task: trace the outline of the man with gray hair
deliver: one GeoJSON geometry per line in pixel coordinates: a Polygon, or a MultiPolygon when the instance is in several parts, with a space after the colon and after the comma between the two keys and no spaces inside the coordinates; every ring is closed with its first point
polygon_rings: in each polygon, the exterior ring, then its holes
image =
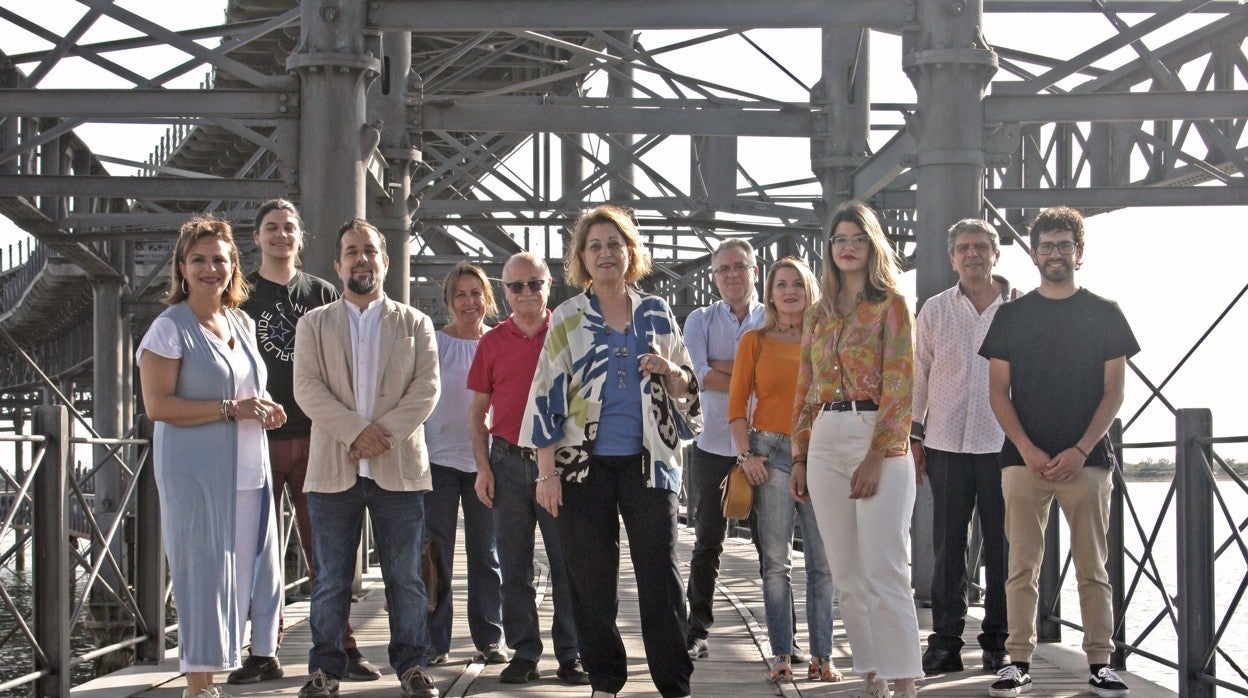
{"type": "Polygon", "coordinates": [[[688,507],[695,531],[695,542],[691,557],[687,595],[689,606],[688,652],[692,660],[709,656],[708,634],[713,621],[712,609],[727,523],[719,504],[719,484],[738,461],[727,418],[728,393],[736,350],[741,336],[747,331],[761,326],[765,320],[764,306],[755,298],[758,271],[753,248],[745,239],[727,238],[720,243],[711,256],[713,280],[721,300],[692,312],[685,322],[684,337],[702,392],[704,428],[696,440],[688,473],[688,507]]]}
{"type": "Polygon", "coordinates": [[[475,485],[477,497],[495,512],[496,540],[502,575],[503,616],[504,635],[515,656],[499,675],[502,683],[524,684],[539,678],[538,666],[543,650],[533,584],[535,528],[540,527],[551,574],[554,607],[551,634],[558,666],[556,676],[567,684],[586,685],[590,678],[581,666],[569,583],[555,518],[537,503],[534,482],[538,475],[535,451],[518,445],[526,402],[550,323],[551,313],[547,307],[552,283],[547,263],[532,253],[524,252],[513,255],[502,268],[502,287],[512,315],[482,336],[467,379],[467,388],[474,392],[467,424],[478,469],[475,485]]]}
{"type": "Polygon", "coordinates": [[[1007,566],[1001,475],[997,457],[1005,437],[991,409],[988,386],[989,362],[977,353],[998,309],[1013,295],[1007,280],[992,273],[1000,254],[998,233],[987,221],[970,218],[956,222],[948,231],[948,248],[951,264],[959,279],[955,286],[927,300],[917,316],[913,401],[912,450],[920,474],[926,469],[933,495],[933,543],[936,560],[931,589],[933,628],[923,660],[924,673],[929,675],[963,670],[960,653],[967,606],[968,579],[966,556],[969,523],[975,510],[979,510],[986,575],[985,615],[979,636],[984,670],[997,672],[1011,662],[1004,648],[1007,630],[1004,584],[1007,566]]]}

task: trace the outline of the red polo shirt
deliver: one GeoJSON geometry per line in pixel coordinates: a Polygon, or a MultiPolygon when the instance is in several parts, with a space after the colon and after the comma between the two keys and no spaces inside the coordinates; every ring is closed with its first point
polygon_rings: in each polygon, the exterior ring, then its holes
{"type": "Polygon", "coordinates": [[[492,421],[490,433],[513,444],[518,444],[522,420],[532,381],[550,323],[551,311],[547,308],[545,323],[532,338],[527,337],[515,324],[512,316],[485,333],[480,340],[467,380],[467,387],[473,391],[491,395],[492,421]]]}

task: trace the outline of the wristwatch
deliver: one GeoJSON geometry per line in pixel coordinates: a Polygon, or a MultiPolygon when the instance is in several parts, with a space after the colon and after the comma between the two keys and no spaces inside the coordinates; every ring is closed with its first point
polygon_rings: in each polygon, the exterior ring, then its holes
{"type": "Polygon", "coordinates": [[[740,465],[744,464],[748,459],[757,454],[755,454],[748,450],[746,450],[738,454],[736,458],[736,463],[740,465]]]}

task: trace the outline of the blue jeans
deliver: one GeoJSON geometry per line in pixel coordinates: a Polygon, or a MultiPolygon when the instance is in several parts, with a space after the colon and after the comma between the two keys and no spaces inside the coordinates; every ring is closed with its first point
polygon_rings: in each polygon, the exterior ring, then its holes
{"type": "Polygon", "coordinates": [[[501,575],[495,542],[495,525],[494,512],[480,501],[475,492],[476,473],[431,464],[433,489],[425,494],[426,517],[425,522],[427,539],[437,541],[440,554],[437,565],[440,579],[446,580],[445,590],[436,601],[435,610],[429,615],[430,655],[437,656],[449,652],[454,611],[451,585],[461,500],[464,520],[464,544],[467,566],[467,617],[470,634],[476,648],[483,651],[490,645],[501,645],[503,633],[501,614],[501,575]]]}
{"type": "Polygon", "coordinates": [[[554,518],[537,504],[535,494],[536,463],[492,446],[489,458],[495,478],[494,509],[497,545],[502,573],[503,625],[506,640],[515,657],[538,662],[543,652],[534,583],[535,528],[540,527],[550,570],[554,609],[551,632],[556,658],[560,663],[580,658],[570,587],[558,527],[554,518]]]}
{"type": "Polygon", "coordinates": [[[311,600],[310,619],[313,645],[309,653],[309,674],[320,670],[341,680],[348,664],[343,642],[350,608],[352,586],[365,509],[369,512],[384,582],[390,629],[389,662],[399,676],[411,668],[427,664],[426,653],[429,641],[426,616],[427,596],[420,570],[424,523],[424,492],[394,492],[381,489],[371,478],[359,477],[351,488],[339,493],[308,493],[314,555],[317,567],[317,580],[311,600]]]}
{"type": "Polygon", "coordinates": [[[767,482],[755,489],[754,510],[756,514],[763,581],[765,614],[772,655],[790,654],[794,645],[792,570],[792,548],[795,514],[801,520],[806,578],[805,604],[811,655],[829,657],[832,648],[834,586],[811,503],[798,504],[790,497],[789,488],[792,466],[790,437],[770,432],[751,431],[749,437],[750,451],[766,456],[767,482]]]}

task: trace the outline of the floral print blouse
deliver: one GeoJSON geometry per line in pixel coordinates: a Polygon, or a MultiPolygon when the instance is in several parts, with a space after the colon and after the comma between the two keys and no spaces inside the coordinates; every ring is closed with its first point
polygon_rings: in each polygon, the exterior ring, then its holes
{"type": "Polygon", "coordinates": [[[911,420],[914,356],[913,315],[904,297],[891,291],[883,301],[874,302],[861,298],[847,314],[827,313],[822,303],[808,309],[805,315],[793,419],[793,447],[795,455],[802,457],[807,452],[812,424],[825,403],[852,400],[873,400],[880,406],[870,449],[882,451],[887,456],[902,456],[908,452],[911,420]]]}

